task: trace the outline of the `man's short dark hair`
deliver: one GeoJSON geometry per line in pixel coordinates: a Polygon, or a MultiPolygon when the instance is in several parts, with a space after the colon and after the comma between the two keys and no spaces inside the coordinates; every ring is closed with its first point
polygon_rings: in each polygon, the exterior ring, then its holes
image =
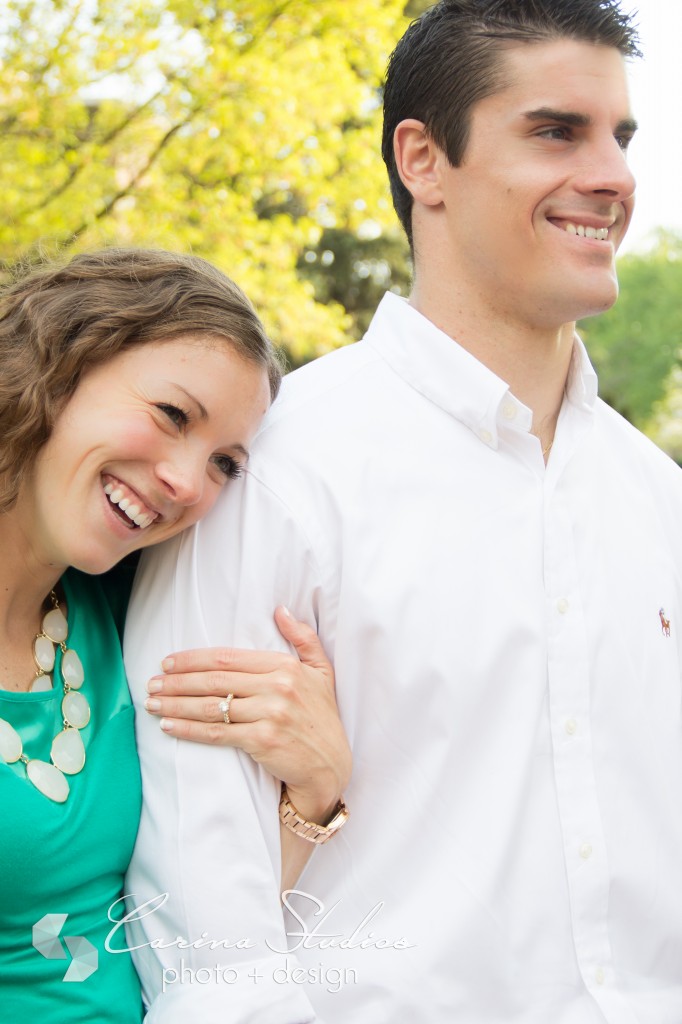
{"type": "Polygon", "coordinates": [[[410,25],[389,60],[384,96],[384,118],[382,152],[388,171],[394,206],[412,247],[412,196],[403,184],[398,173],[393,152],[393,137],[397,125],[408,117],[424,122],[428,134],[444,152],[452,166],[458,166],[462,161],[468,140],[472,107],[479,101],[505,87],[503,53],[509,44],[571,39],[614,47],[627,57],[639,56],[637,31],[631,16],[623,13],[618,0],[441,0],[410,25]]]}

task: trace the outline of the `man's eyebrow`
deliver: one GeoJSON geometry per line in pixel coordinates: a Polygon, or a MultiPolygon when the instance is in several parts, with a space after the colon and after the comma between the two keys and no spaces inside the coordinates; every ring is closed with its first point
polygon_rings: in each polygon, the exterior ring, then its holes
{"type": "Polygon", "coordinates": [[[526,120],[534,122],[547,120],[561,123],[580,128],[589,127],[592,123],[592,118],[588,115],[570,111],[562,111],[547,107],[542,107],[534,110],[528,111],[523,115],[526,120]]]}
{"type": "MultiPolygon", "coordinates": [[[[572,111],[557,110],[549,107],[542,107],[527,112],[523,115],[526,120],[534,122],[543,121],[551,121],[577,128],[588,128],[594,121],[589,115],[572,111]]],[[[629,134],[634,135],[638,128],[638,123],[632,117],[620,120],[616,127],[616,134],[629,134]]]]}
{"type": "Polygon", "coordinates": [[[639,126],[637,121],[631,118],[627,118],[620,121],[616,127],[616,134],[625,134],[634,135],[638,130],[639,126]]]}

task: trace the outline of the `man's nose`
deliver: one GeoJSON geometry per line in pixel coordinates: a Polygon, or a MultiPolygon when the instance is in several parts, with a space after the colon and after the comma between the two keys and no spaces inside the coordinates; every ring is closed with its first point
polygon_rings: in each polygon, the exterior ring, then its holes
{"type": "Polygon", "coordinates": [[[612,201],[623,202],[634,196],[636,181],[627,161],[627,155],[618,139],[611,135],[595,142],[589,149],[589,157],[585,164],[581,184],[583,190],[587,192],[599,193],[609,197],[612,201]]]}

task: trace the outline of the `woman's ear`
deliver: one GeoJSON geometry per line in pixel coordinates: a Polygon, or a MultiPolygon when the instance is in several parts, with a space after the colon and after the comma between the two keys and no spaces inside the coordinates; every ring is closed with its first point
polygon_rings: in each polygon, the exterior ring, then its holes
{"type": "Polygon", "coordinates": [[[427,132],[424,124],[416,119],[405,119],[398,124],[394,133],[394,156],[398,172],[404,185],[413,197],[414,201],[427,206],[437,206],[442,200],[440,169],[443,154],[427,132]]]}

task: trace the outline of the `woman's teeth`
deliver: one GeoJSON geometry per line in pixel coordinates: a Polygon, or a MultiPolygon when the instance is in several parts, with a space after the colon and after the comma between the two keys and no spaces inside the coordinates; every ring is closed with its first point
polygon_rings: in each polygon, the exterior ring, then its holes
{"type": "Polygon", "coordinates": [[[104,487],[104,491],[107,495],[111,503],[115,505],[138,527],[142,529],[146,528],[156,519],[155,513],[143,512],[141,506],[128,497],[126,491],[121,487],[108,482],[104,487]]]}

